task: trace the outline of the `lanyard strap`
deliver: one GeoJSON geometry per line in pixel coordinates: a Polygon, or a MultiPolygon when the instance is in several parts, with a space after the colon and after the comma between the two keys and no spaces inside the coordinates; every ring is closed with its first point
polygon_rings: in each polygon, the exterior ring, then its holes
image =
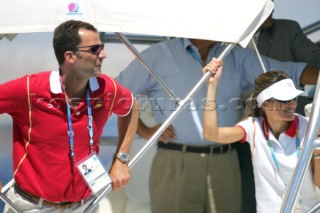
{"type": "Polygon", "coordinates": [[[89,89],[87,89],[87,104],[88,108],[87,106],[88,114],[88,127],[90,139],[90,148],[92,154],[93,151],[93,129],[92,122],[93,118],[92,115],[92,111],[90,99],[89,89]]]}
{"type": "MultiPolygon", "coordinates": [[[[68,118],[68,131],[67,131],[69,138],[69,144],[71,153],[71,157],[75,162],[74,144],[74,133],[72,128],[72,124],[71,111],[70,106],[67,100],[66,99],[68,118]]],[[[92,153],[93,151],[93,132],[92,119],[93,121],[92,114],[92,109],[91,107],[89,90],[88,88],[86,94],[87,99],[88,111],[88,128],[90,139],[90,149],[92,153]]]]}

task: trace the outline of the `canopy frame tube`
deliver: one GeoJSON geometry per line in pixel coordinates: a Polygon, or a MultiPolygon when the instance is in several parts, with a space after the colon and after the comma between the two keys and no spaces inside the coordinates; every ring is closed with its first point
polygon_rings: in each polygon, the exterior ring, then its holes
{"type": "Polygon", "coordinates": [[[320,207],[320,203],[317,204],[312,208],[307,212],[309,213],[316,213],[318,209],[319,211],[320,207]]]}
{"type": "Polygon", "coordinates": [[[7,193],[7,192],[12,186],[14,182],[13,178],[12,180],[5,185],[1,190],[0,195],[0,199],[6,204],[11,207],[12,210],[16,213],[22,213],[22,211],[15,206],[6,196],[5,193],[7,193]]]}

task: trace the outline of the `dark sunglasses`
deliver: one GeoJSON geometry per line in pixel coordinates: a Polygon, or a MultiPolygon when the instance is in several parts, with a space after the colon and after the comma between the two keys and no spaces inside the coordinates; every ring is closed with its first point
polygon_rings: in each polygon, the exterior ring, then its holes
{"type": "Polygon", "coordinates": [[[104,44],[95,44],[97,45],[84,46],[76,47],[76,49],[74,50],[79,51],[86,52],[97,55],[101,52],[100,51],[104,49],[104,44]],[[87,50],[81,50],[78,48],[91,48],[87,50]]]}
{"type": "Polygon", "coordinates": [[[296,102],[298,98],[299,97],[296,97],[290,100],[285,101],[281,100],[273,99],[271,100],[274,100],[282,104],[288,104],[292,102],[290,101],[292,101],[296,102]]]}

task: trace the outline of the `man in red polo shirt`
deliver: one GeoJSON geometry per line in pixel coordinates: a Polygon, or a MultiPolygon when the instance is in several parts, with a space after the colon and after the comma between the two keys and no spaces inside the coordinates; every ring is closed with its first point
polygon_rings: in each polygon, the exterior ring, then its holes
{"type": "MultiPolygon", "coordinates": [[[[69,211],[82,213],[95,198],[92,187],[81,173],[79,163],[84,162],[90,163],[92,159],[97,160],[95,154],[99,152],[99,140],[108,119],[112,113],[116,113],[118,117],[119,139],[113,163],[109,172],[112,183],[112,191],[118,191],[130,181],[130,172],[128,166],[128,153],[137,128],[138,106],[130,91],[122,86],[110,77],[101,73],[102,62],[106,55],[98,33],[95,27],[88,23],[70,20],[63,23],[55,29],[53,41],[54,50],[59,64],[59,70],[47,71],[16,79],[0,85],[0,114],[7,113],[13,118],[13,164],[15,185],[7,192],[7,197],[20,209],[24,212],[54,212],[69,211]]],[[[4,212],[11,212],[7,205],[4,212]]]]}

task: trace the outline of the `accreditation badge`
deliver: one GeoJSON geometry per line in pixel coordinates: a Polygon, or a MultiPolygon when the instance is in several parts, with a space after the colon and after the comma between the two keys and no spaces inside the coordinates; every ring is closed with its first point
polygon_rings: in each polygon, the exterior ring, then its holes
{"type": "Polygon", "coordinates": [[[105,169],[100,160],[95,152],[94,152],[88,156],[80,161],[80,162],[75,163],[78,169],[88,186],[91,190],[93,194],[95,194],[101,190],[105,188],[110,184],[111,184],[111,179],[105,169]]]}

